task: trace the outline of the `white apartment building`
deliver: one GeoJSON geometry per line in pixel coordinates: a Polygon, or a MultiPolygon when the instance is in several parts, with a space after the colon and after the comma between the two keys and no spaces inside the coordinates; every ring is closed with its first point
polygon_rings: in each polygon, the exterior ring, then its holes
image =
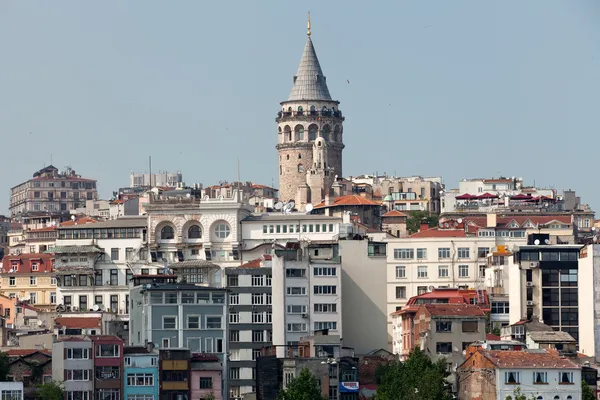
{"type": "MultiPolygon", "coordinates": [[[[486,281],[486,274],[488,274],[488,256],[498,249],[499,245],[512,250],[526,243],[525,229],[496,228],[495,221],[489,221],[490,228],[481,228],[482,232],[492,232],[493,235],[478,235],[479,227],[473,233],[469,232],[470,227],[466,227],[464,222],[452,221],[448,220],[440,227],[428,229],[424,228],[419,232],[407,238],[392,238],[387,240],[387,297],[388,335],[393,337],[391,314],[403,307],[411,297],[427,292],[434,288],[460,288],[490,291],[486,281]]],[[[509,283],[508,267],[495,270],[496,279],[501,281],[501,286],[509,283]]],[[[490,296],[493,308],[494,304],[494,296],[490,296]]],[[[509,292],[507,287],[506,292],[498,293],[503,295],[509,292]]],[[[504,295],[499,301],[505,301],[504,295]]]]}
{"type": "Polygon", "coordinates": [[[595,244],[587,246],[581,250],[578,264],[579,288],[579,297],[585,306],[579,308],[579,349],[582,353],[595,358],[596,362],[600,362],[600,313],[596,312],[600,309],[600,245],[595,244]]]}
{"type": "Polygon", "coordinates": [[[152,274],[156,273],[156,269],[147,265],[148,254],[145,245],[147,238],[147,219],[143,217],[132,217],[103,222],[79,224],[75,223],[59,227],[56,245],[47,252],[55,254],[55,266],[57,281],[57,306],[61,312],[80,312],[90,310],[101,310],[119,315],[122,321],[127,321],[129,313],[129,292],[128,283],[133,275],[152,274]]]}
{"type": "Polygon", "coordinates": [[[163,172],[154,173],[150,174],[146,173],[140,173],[130,172],[130,187],[169,187],[173,188],[178,186],[183,183],[182,173],[179,171],[175,173],[163,172]]]}
{"type": "Polygon", "coordinates": [[[320,244],[312,243],[308,245],[298,246],[294,248],[280,249],[276,250],[272,260],[273,345],[277,347],[277,357],[285,357],[285,346],[296,346],[301,337],[310,335],[316,330],[328,329],[332,334],[343,337],[342,322],[342,302],[341,267],[337,244],[320,244]]]}

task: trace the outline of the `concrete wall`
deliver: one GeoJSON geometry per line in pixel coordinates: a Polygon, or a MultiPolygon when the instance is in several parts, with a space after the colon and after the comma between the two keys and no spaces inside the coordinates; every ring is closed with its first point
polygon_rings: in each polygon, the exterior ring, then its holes
{"type": "Polygon", "coordinates": [[[386,310],[386,292],[382,288],[386,281],[386,257],[368,257],[368,240],[356,241],[348,240],[339,242],[342,262],[342,278],[341,282],[344,292],[342,299],[342,321],[344,328],[343,340],[345,346],[354,347],[357,354],[363,354],[375,349],[381,348],[391,350],[392,339],[387,327],[388,321],[386,310]]]}
{"type": "Polygon", "coordinates": [[[582,252],[578,265],[578,287],[579,291],[578,295],[579,309],[579,351],[582,353],[600,360],[600,288],[600,275],[597,270],[600,266],[600,245],[588,245],[582,252]]]}

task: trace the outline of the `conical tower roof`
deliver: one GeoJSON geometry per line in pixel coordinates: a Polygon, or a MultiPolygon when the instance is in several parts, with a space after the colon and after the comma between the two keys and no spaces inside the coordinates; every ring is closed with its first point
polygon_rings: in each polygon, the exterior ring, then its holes
{"type": "Polygon", "coordinates": [[[309,35],[307,40],[297,73],[294,77],[294,85],[289,96],[288,101],[317,100],[332,101],[326,82],[311,39],[309,35]]]}

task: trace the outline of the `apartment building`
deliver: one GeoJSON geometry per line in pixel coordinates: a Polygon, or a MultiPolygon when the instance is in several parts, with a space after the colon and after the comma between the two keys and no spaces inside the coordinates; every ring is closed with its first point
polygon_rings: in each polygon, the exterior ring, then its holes
{"type": "MultiPolygon", "coordinates": [[[[593,290],[594,280],[590,279],[593,275],[593,271],[586,271],[580,277],[579,258],[582,245],[551,245],[548,234],[535,234],[529,236],[527,245],[521,246],[515,254],[515,261],[520,265],[515,274],[511,275],[510,298],[510,321],[512,325],[521,320],[529,320],[534,316],[539,318],[543,323],[552,327],[557,330],[564,331],[568,333],[579,342],[580,338],[586,338],[588,344],[593,337],[595,329],[590,323],[584,325],[585,329],[580,329],[579,323],[586,318],[594,319],[593,311],[586,312],[580,305],[593,301],[593,290]]],[[[587,352],[593,352],[594,348],[588,348],[587,352]]]]}
{"type": "Polygon", "coordinates": [[[183,184],[183,177],[181,172],[179,171],[172,173],[164,171],[165,172],[151,173],[140,173],[130,172],[130,188],[139,187],[162,187],[175,188],[183,184]]]}
{"type": "Polygon", "coordinates": [[[123,351],[124,357],[123,361],[124,365],[123,380],[123,398],[129,400],[159,400],[159,394],[158,357],[158,351],[148,347],[139,346],[137,347],[124,347],[123,351]]]}
{"type": "MultiPolygon", "coordinates": [[[[174,190],[151,194],[149,201],[145,206],[148,217],[148,243],[150,255],[150,263],[157,268],[163,268],[165,263],[169,264],[191,260],[199,260],[210,261],[222,267],[236,266],[240,265],[240,255],[241,231],[239,222],[252,213],[252,207],[243,201],[240,191],[234,190],[230,198],[219,197],[215,199],[200,196],[199,191],[186,191],[174,190]]],[[[225,275],[221,272],[219,287],[225,275]]]]}
{"type": "Polygon", "coordinates": [[[578,264],[578,287],[580,303],[586,305],[579,308],[579,327],[580,331],[579,340],[579,351],[593,358],[600,363],[600,336],[588,334],[588,332],[594,332],[600,325],[600,316],[595,310],[600,310],[600,245],[596,244],[591,244],[581,249],[578,264]]]}
{"type": "Polygon", "coordinates": [[[227,398],[227,395],[224,396],[222,391],[223,377],[222,361],[216,356],[212,354],[193,354],[191,358],[191,366],[190,381],[191,379],[190,396],[191,400],[211,398],[210,396],[216,400],[222,400],[227,398]]]}
{"type": "Polygon", "coordinates": [[[70,337],[58,338],[52,347],[52,352],[54,356],[52,362],[52,378],[54,381],[63,382],[65,395],[67,399],[71,399],[92,400],[94,389],[94,349],[92,339],[87,336],[83,337],[70,337]]]}
{"type": "Polygon", "coordinates": [[[225,270],[227,288],[229,292],[229,328],[228,347],[230,355],[229,370],[229,393],[232,398],[238,398],[246,394],[255,392],[256,366],[256,360],[260,353],[260,348],[272,345],[272,277],[271,256],[266,255],[258,259],[246,263],[236,268],[229,268],[225,270]]]}
{"type": "Polygon", "coordinates": [[[118,337],[104,335],[106,336],[92,336],[93,350],[94,382],[94,398],[105,400],[118,400],[123,399],[123,379],[122,375],[123,367],[123,340],[118,337]]]}
{"type": "Polygon", "coordinates": [[[66,213],[78,207],[87,200],[97,200],[97,193],[96,180],[83,178],[70,168],[60,171],[55,167],[50,165],[34,173],[33,178],[11,188],[10,204],[9,208],[12,216],[38,212],[57,213],[66,213]]]}
{"type": "Polygon", "coordinates": [[[189,349],[179,348],[161,348],[159,351],[159,391],[161,400],[173,400],[190,399],[191,379],[190,381],[191,371],[191,359],[192,355],[189,349]]]}
{"type": "Polygon", "coordinates": [[[64,224],[58,228],[58,237],[55,247],[48,251],[55,256],[55,268],[58,282],[57,305],[64,311],[80,312],[88,310],[105,311],[118,315],[123,325],[128,320],[129,310],[129,292],[128,283],[133,275],[154,273],[157,266],[147,266],[148,253],[145,247],[147,222],[145,217],[133,217],[103,222],[97,222],[87,219],[87,223],[80,223],[64,224]]]}
{"type": "MultiPolygon", "coordinates": [[[[273,335],[273,346],[294,346],[298,344],[300,338],[318,330],[327,330],[337,335],[343,336],[342,317],[342,308],[341,261],[337,244],[312,242],[307,245],[289,243],[286,249],[276,249],[272,261],[273,335]]],[[[277,347],[279,353],[282,347],[277,347]]],[[[284,355],[278,353],[278,358],[284,355]]]]}
{"type": "Polygon", "coordinates": [[[0,294],[16,300],[25,302],[41,310],[50,311],[55,309],[57,302],[57,284],[53,268],[53,257],[48,254],[29,253],[18,255],[8,255],[3,258],[0,273],[0,294]]]}

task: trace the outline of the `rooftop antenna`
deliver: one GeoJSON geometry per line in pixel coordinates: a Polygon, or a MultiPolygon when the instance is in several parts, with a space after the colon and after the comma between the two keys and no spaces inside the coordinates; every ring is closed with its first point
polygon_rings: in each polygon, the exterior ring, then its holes
{"type": "Polygon", "coordinates": [[[308,18],[307,31],[307,35],[310,39],[311,33],[311,25],[310,16],[310,12],[308,12],[308,18]]]}
{"type": "Polygon", "coordinates": [[[150,188],[152,188],[153,187],[152,182],[152,163],[151,156],[149,156],[149,178],[150,188]]]}
{"type": "Polygon", "coordinates": [[[241,186],[240,169],[240,159],[238,156],[237,168],[237,172],[238,188],[242,187],[241,186]]]}

